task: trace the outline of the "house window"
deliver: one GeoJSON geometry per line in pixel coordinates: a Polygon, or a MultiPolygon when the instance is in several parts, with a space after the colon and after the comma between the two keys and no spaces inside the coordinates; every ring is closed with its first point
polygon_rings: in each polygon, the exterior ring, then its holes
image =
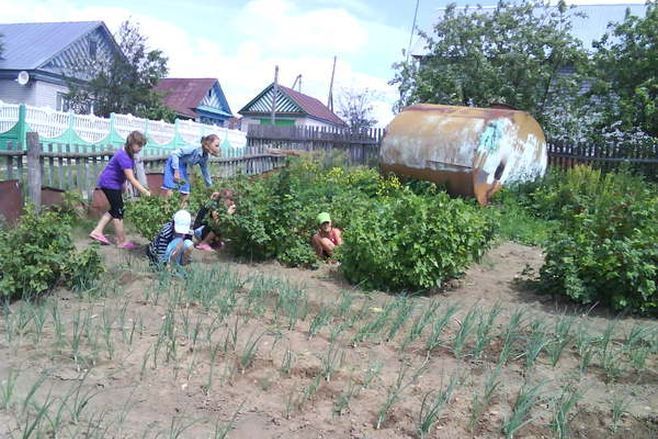
{"type": "Polygon", "coordinates": [[[66,93],[58,92],[57,91],[56,100],[56,110],[58,111],[62,111],[67,112],[70,108],[69,101],[66,96],[66,93]]]}

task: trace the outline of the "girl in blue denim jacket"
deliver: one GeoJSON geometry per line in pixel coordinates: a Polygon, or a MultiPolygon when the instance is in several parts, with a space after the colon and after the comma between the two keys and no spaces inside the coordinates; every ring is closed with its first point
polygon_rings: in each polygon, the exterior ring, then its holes
{"type": "Polygon", "coordinates": [[[220,152],[219,145],[219,137],[213,133],[202,138],[200,147],[188,146],[179,148],[172,152],[165,165],[164,170],[164,175],[162,188],[166,197],[171,196],[174,189],[178,189],[182,196],[182,203],[185,203],[191,190],[188,175],[188,166],[198,164],[207,187],[212,186],[212,179],[208,170],[208,165],[209,155],[218,156],[220,152]]]}

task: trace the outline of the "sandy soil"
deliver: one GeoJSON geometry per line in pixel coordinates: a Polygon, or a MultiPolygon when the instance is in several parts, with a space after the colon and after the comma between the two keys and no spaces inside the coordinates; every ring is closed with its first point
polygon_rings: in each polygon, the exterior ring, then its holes
{"type": "Polygon", "coordinates": [[[338,268],[327,266],[315,271],[285,268],[275,263],[250,264],[233,261],[225,255],[194,252],[194,281],[151,273],[140,249],[129,253],[105,246],[101,250],[108,272],[97,289],[80,295],[60,288],[39,306],[16,302],[2,318],[0,333],[0,379],[6,392],[13,376],[17,376],[11,397],[0,396],[0,437],[22,437],[34,422],[33,436],[84,437],[221,437],[221,427],[231,428],[228,438],[318,438],[323,437],[388,438],[419,437],[418,427],[423,401],[432,402],[453,378],[458,381],[450,398],[440,409],[435,423],[425,433],[427,437],[503,437],[502,427],[511,416],[521,386],[540,385],[539,397],[514,437],[558,437],[550,426],[554,411],[552,402],[566,385],[578,389],[583,395],[568,416],[571,437],[657,437],[658,381],[655,320],[612,316],[604,309],[576,307],[560,299],[533,293],[525,282],[537,273],[543,259],[540,249],[503,242],[444,291],[407,300],[414,307],[395,333],[392,328],[401,308],[391,306],[397,297],[381,292],[362,292],[343,282],[338,268]],[[526,368],[524,349],[530,339],[530,323],[544,323],[547,334],[554,334],[556,322],[568,316],[575,318],[564,350],[554,368],[545,349],[532,368],[526,368]],[[509,361],[501,367],[495,395],[473,422],[473,395],[482,395],[485,379],[496,368],[509,318],[520,309],[524,310],[521,329],[516,335],[509,361]],[[476,324],[461,351],[455,352],[455,341],[471,309],[488,311],[497,304],[501,310],[492,327],[493,341],[474,359],[476,324]],[[576,340],[584,333],[599,338],[609,326],[613,329],[607,357],[597,349],[588,368],[582,373],[576,340]],[[624,341],[634,327],[650,328],[643,343],[654,347],[641,367],[634,367],[624,341]],[[458,309],[447,321],[437,345],[428,352],[426,347],[433,325],[454,304],[458,309]],[[405,343],[416,320],[435,303],[439,307],[418,338],[405,343]],[[378,427],[378,418],[402,371],[401,389],[378,427]],[[309,339],[310,322],[324,309],[327,314],[326,324],[309,339]],[[286,294],[298,294],[297,318],[292,319],[286,294]],[[612,401],[623,402],[620,416],[613,427],[612,401]],[[258,350],[252,359],[244,359],[251,344],[258,350]],[[39,309],[45,309],[42,330],[38,332],[39,309]],[[387,316],[379,328],[376,323],[382,314],[387,316]],[[249,297],[262,298],[249,305],[249,297]],[[221,307],[229,309],[223,317],[221,307]]]}

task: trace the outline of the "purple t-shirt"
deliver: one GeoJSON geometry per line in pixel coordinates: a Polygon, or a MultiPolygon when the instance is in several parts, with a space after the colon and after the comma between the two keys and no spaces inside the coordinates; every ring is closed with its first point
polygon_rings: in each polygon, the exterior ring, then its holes
{"type": "Polygon", "coordinates": [[[98,181],[98,187],[108,189],[121,189],[126,180],[124,170],[129,169],[133,169],[134,162],[124,149],[119,149],[113,156],[100,175],[98,181]]]}

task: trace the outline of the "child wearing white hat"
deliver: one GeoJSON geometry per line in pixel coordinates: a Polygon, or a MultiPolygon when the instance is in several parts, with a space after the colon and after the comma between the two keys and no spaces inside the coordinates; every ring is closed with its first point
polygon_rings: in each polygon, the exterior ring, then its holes
{"type": "Polygon", "coordinates": [[[190,260],[190,256],[193,246],[191,225],[192,221],[191,214],[186,210],[179,210],[174,214],[173,219],[165,224],[151,243],[147,249],[147,255],[152,262],[156,265],[163,266],[167,264],[182,266],[188,264],[190,260]]]}

